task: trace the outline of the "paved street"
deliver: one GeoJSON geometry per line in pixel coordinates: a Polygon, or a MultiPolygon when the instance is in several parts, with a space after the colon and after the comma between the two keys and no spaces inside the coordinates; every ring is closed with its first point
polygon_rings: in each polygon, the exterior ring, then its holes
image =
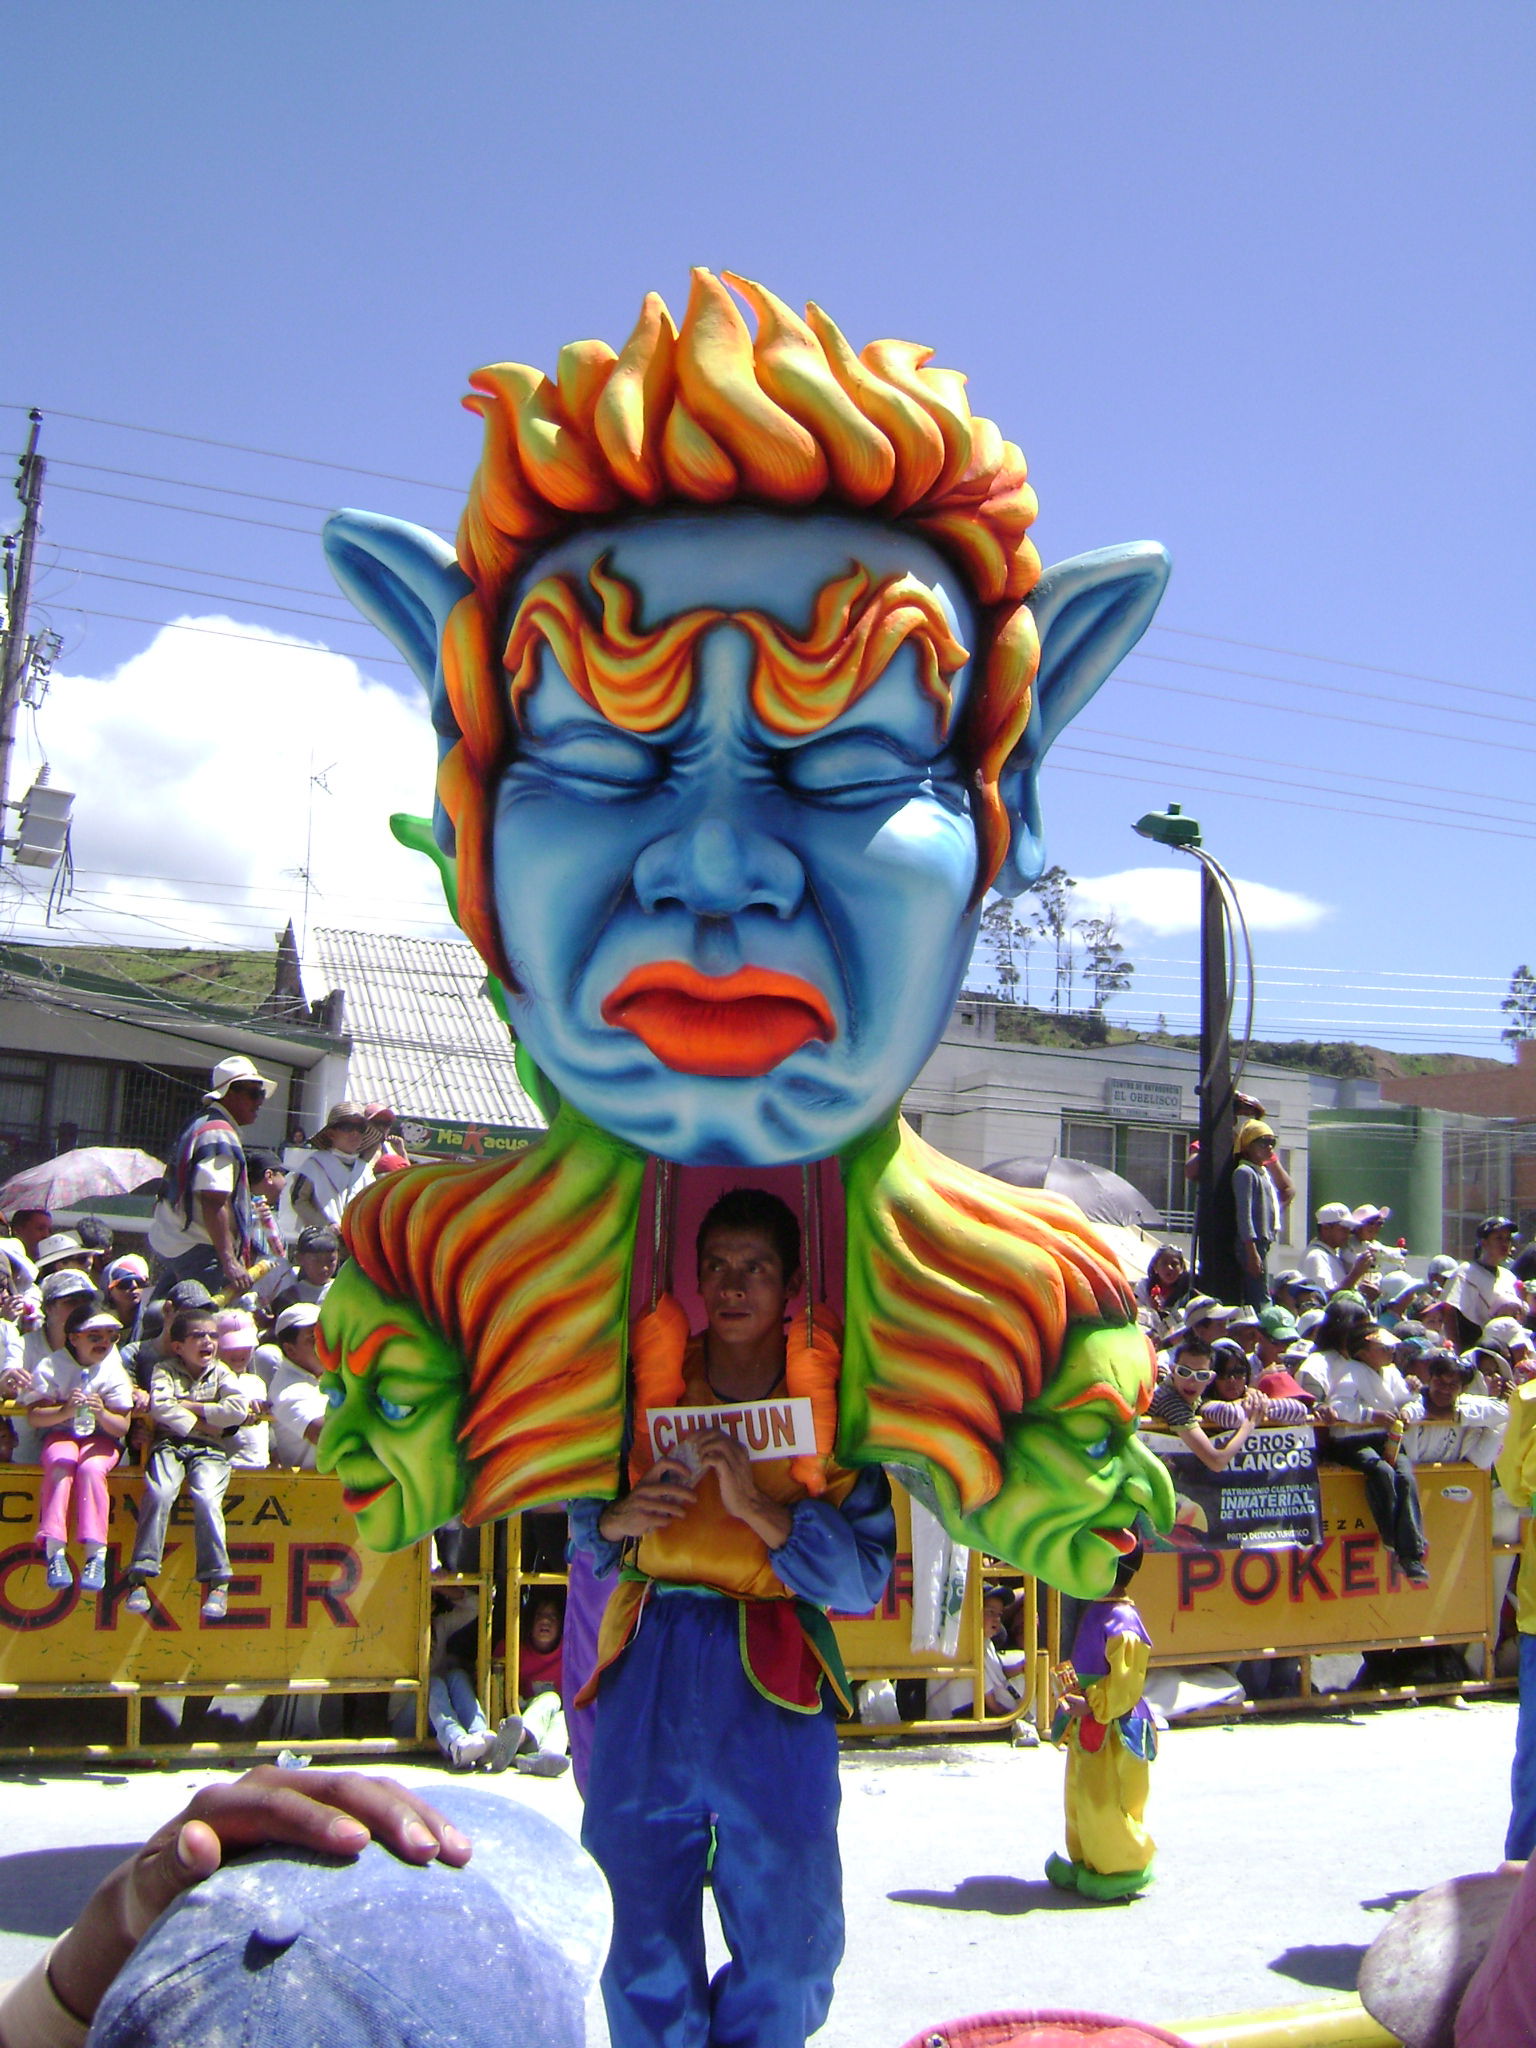
{"type": "MultiPolygon", "coordinates": [[[[924,2024],[999,2007],[1062,2003],[1165,2022],[1314,1999],[1351,1986],[1359,1958],[1398,1896],[1457,1872],[1493,1866],[1500,1853],[1515,1710],[1504,1702],[1387,1711],[1350,1719],[1173,1731],[1154,1767],[1150,1823],[1159,1843],[1162,1877],[1142,1902],[1098,1909],[1050,1891],[1039,1870],[1059,1838],[1061,1760],[1053,1753],[976,1745],[853,1752],[845,1756],[843,1830],[850,1948],[821,2048],[896,2048],[924,2024]]],[[[13,1767],[0,1773],[5,1855],[0,1855],[0,1977],[15,1973],[64,1924],[98,1875],[215,1773],[87,1770],[46,1774],[13,1767]]],[[[575,1831],[580,1806],[568,1779],[552,1783],[508,1776],[479,1784],[537,1805],[575,1831]]],[[[444,1774],[411,1764],[394,1774],[428,1788],[444,1774]]]]}

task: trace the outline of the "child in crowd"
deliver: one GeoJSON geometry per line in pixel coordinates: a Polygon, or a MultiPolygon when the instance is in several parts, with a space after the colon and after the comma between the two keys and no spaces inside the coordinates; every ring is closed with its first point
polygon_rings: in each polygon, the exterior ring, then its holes
{"type": "Polygon", "coordinates": [[[226,1309],[218,1314],[218,1355],[221,1363],[229,1368],[248,1404],[247,1419],[229,1439],[232,1466],[236,1469],[267,1469],[271,1462],[270,1445],[271,1431],[267,1381],[251,1365],[259,1343],[255,1319],[244,1309],[226,1309]]]}
{"type": "MultiPolygon", "coordinates": [[[[24,1402],[35,1372],[45,1359],[65,1346],[65,1325],[70,1312],[83,1299],[95,1299],[95,1288],[89,1277],[77,1269],[69,1268],[48,1274],[42,1283],[39,1296],[41,1317],[23,1331],[20,1363],[23,1377],[18,1385],[13,1372],[7,1375],[7,1384],[16,1387],[16,1396],[24,1402]]],[[[13,1420],[14,1441],[13,1462],[36,1466],[40,1458],[39,1431],[29,1412],[13,1420]]]]}
{"type": "MultiPolygon", "coordinates": [[[[984,1710],[988,1715],[1008,1717],[1017,1711],[1022,1695],[1010,1676],[1003,1659],[1016,1655],[1008,1637],[1008,1625],[1014,1601],[1006,1587],[996,1585],[984,1588],[983,1607],[984,1660],[983,1665],[984,1710]]],[[[969,1719],[974,1711],[974,1683],[969,1677],[927,1681],[926,1710],[929,1719],[969,1719]]]]}
{"type": "Polygon", "coordinates": [[[132,1335],[136,1328],[141,1305],[149,1283],[149,1269],[146,1261],[139,1255],[129,1253],[106,1263],[102,1277],[102,1288],[107,1306],[116,1316],[126,1335],[132,1335]]]}
{"type": "Polygon", "coordinates": [[[522,1621],[518,1669],[518,1689],[523,1731],[514,1766],[521,1773],[539,1776],[559,1776],[571,1766],[563,1708],[563,1602],[555,1588],[543,1587],[530,1590],[522,1621]]]}
{"type": "Polygon", "coordinates": [[[524,1734],[521,1716],[510,1716],[493,1734],[475,1691],[472,1667],[475,1659],[478,1612],[477,1595],[471,1588],[433,1595],[432,1650],[428,1698],[429,1720],[440,1750],[455,1771],[472,1770],[481,1765],[494,1772],[504,1771],[512,1761],[524,1734]]]}
{"type": "Polygon", "coordinates": [[[218,1360],[218,1315],[211,1309],[179,1311],[171,1320],[151,1375],[149,1412],[155,1429],[129,1574],[131,1587],[124,1606],[135,1614],[149,1613],[152,1604],[145,1582],[160,1572],[170,1513],[185,1481],[190,1481],[196,1548],[196,1578],[206,1589],[201,1611],[204,1620],[221,1620],[226,1614],[230,1572],[222,1510],[231,1468],[231,1448],[226,1436],[247,1421],[248,1405],[233,1373],[218,1360]]]}
{"type": "Polygon", "coordinates": [[[1122,1899],[1142,1890],[1150,1882],[1155,1844],[1143,1825],[1151,1762],[1156,1754],[1155,1724],[1143,1694],[1151,1643],[1128,1589],[1144,1555],[1140,1542],[1120,1559],[1111,1597],[1090,1603],[1081,1614],[1073,1643],[1071,1686],[1060,1701],[1050,1738],[1067,1749],[1065,1788],[1067,1856],[1051,1855],[1045,1871],[1050,1883],[1099,1901],[1122,1899]]]}
{"type": "Polygon", "coordinates": [[[98,1295],[91,1293],[75,1301],[64,1322],[64,1345],[36,1365],[26,1399],[33,1425],[40,1431],[42,1473],[38,1538],[47,1553],[47,1583],[52,1590],[67,1590],[75,1583],[67,1552],[69,1507],[73,1498],[84,1560],[80,1583],[83,1591],[102,1591],[105,1585],[105,1552],[109,1506],[106,1475],[117,1462],[132,1413],[132,1387],[115,1346],[122,1327],[98,1295]]]}

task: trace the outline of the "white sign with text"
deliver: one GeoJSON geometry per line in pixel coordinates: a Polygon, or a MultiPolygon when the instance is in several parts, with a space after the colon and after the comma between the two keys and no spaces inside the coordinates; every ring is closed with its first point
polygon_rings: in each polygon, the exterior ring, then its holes
{"type": "Polygon", "coordinates": [[[731,1435],[754,1461],[814,1454],[816,1449],[811,1401],[804,1397],[784,1397],[723,1407],[686,1407],[646,1410],[646,1422],[655,1456],[678,1456],[689,1463],[690,1438],[716,1429],[731,1435]]]}

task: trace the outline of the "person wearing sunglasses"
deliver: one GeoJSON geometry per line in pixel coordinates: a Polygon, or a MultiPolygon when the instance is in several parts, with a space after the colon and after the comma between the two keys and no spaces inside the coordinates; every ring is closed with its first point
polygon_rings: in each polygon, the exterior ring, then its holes
{"type": "Polygon", "coordinates": [[[374,1165],[363,1154],[369,1131],[367,1112],[362,1104],[344,1101],[333,1106],[324,1125],[312,1138],[313,1151],[293,1173],[289,1191],[294,1214],[302,1228],[336,1228],[350,1202],[375,1179],[374,1165]]]}
{"type": "MultiPolygon", "coordinates": [[[[1167,1378],[1153,1394],[1147,1418],[1169,1429],[1211,1471],[1224,1471],[1232,1462],[1263,1415],[1264,1397],[1250,1391],[1241,1397],[1242,1417],[1226,1442],[1218,1449],[1198,1420],[1198,1408],[1213,1383],[1217,1369],[1212,1357],[1213,1347],[1186,1336],[1174,1353],[1167,1378]]],[[[1215,1349],[1238,1351],[1239,1347],[1218,1345],[1215,1349]]]]}

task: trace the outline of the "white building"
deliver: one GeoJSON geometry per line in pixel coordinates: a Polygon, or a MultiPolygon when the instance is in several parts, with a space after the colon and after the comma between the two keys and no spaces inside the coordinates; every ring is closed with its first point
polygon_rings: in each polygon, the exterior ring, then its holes
{"type": "MultiPolygon", "coordinates": [[[[906,1095],[905,1113],[927,1142],[964,1164],[983,1169],[1012,1158],[1044,1162],[1058,1154],[1110,1169],[1135,1186],[1162,1213],[1169,1236],[1186,1236],[1193,1222],[1194,1185],[1183,1173],[1189,1143],[1198,1129],[1198,1056],[1192,1051],[1137,1044],[1096,1048],[1053,1048],[1002,1042],[996,1036],[999,1004],[962,997],[940,1044],[906,1095]]],[[[1278,1136],[1280,1157],[1299,1192],[1271,1265],[1298,1254],[1311,1232],[1306,1215],[1310,1078],[1302,1072],[1249,1064],[1238,1086],[1261,1101],[1278,1136]]]]}

